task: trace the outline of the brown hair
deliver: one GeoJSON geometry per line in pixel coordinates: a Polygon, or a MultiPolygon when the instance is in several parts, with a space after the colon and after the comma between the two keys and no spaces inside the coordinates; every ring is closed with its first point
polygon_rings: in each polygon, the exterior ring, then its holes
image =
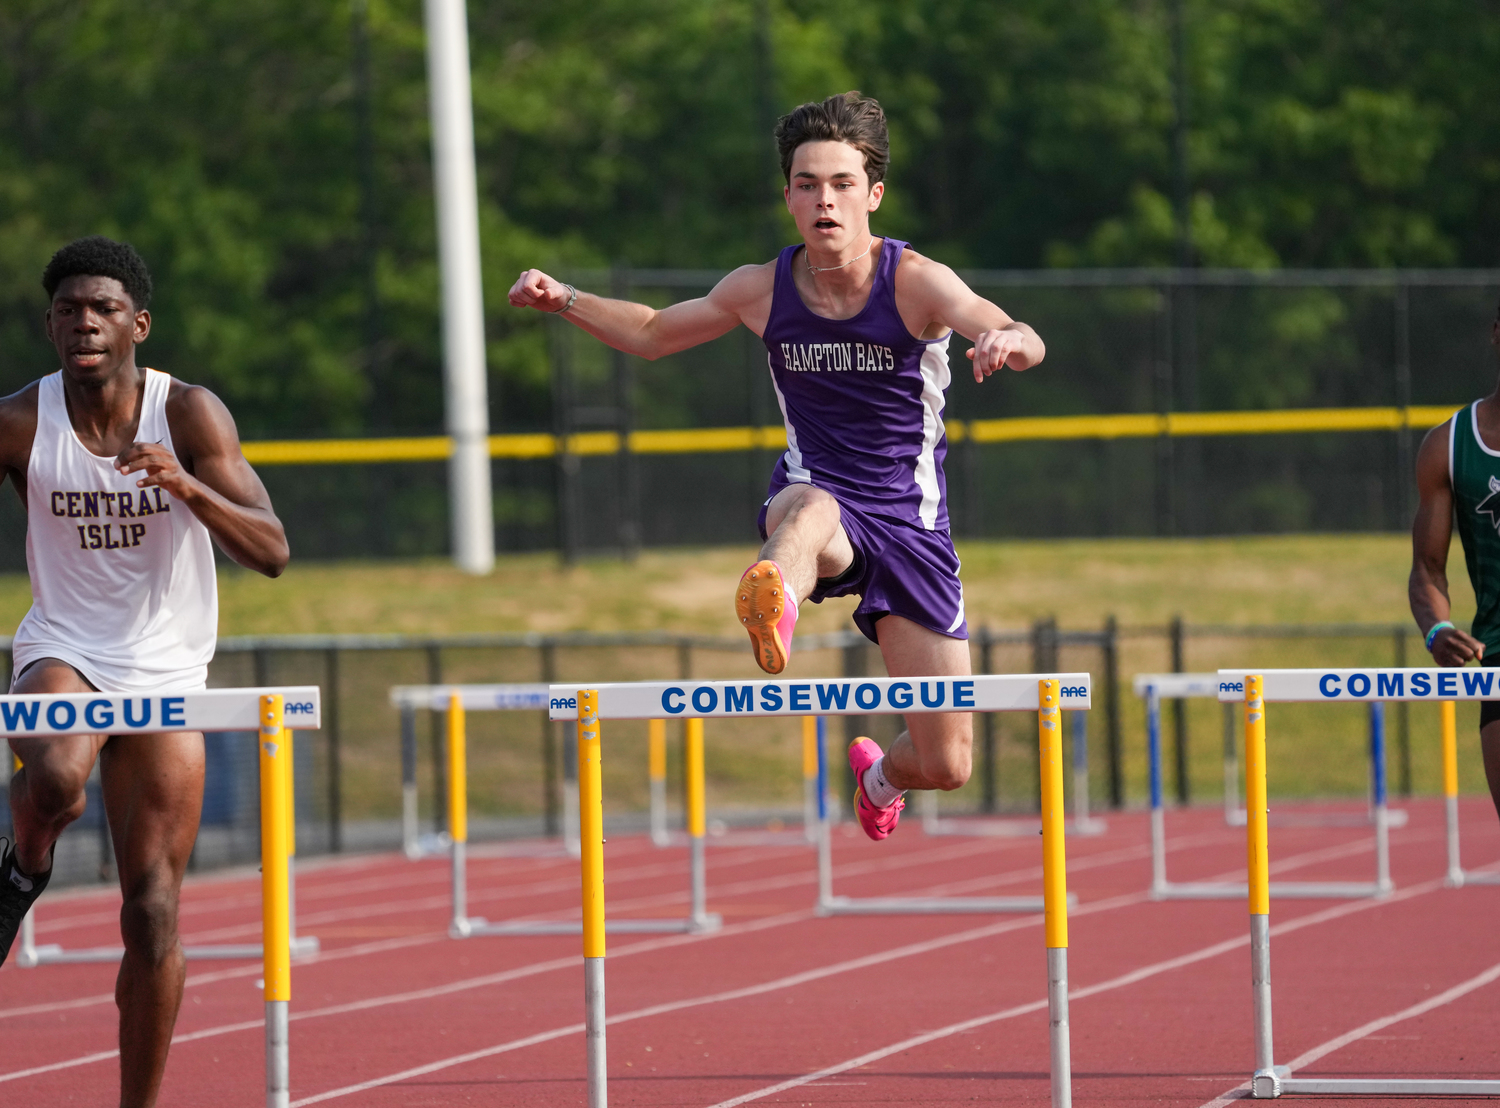
{"type": "Polygon", "coordinates": [[[854,90],[816,102],[805,103],[781,118],[774,131],[784,176],[789,183],[793,153],[803,143],[821,141],[839,141],[851,145],[863,155],[864,167],[871,186],[883,180],[889,163],[889,139],[885,115],[878,102],[854,90]]]}

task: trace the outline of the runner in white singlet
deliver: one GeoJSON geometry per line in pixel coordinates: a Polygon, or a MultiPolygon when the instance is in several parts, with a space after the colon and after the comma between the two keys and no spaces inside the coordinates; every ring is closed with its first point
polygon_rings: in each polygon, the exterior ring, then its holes
{"type": "MultiPolygon", "coordinates": [[[[10,477],[28,511],[27,552],[34,604],[15,633],[13,691],[33,693],[181,691],[204,687],[217,633],[217,598],[212,541],[237,563],[275,578],[285,569],[289,548],[263,486],[242,455],[233,419],[214,394],[136,364],[134,349],[150,335],[150,276],[138,255],[128,246],[95,236],[67,245],[53,257],[42,277],[51,300],[45,323],[62,369],[0,401],[0,476],[10,477]]],[[[0,962],[4,961],[27,910],[48,884],[56,838],[85,810],[85,783],[97,759],[122,893],[121,926],[124,954],[115,991],[120,1014],[121,1106],[152,1106],[160,1088],[186,973],[177,927],[179,890],[196,836],[202,800],[204,749],[200,732],[166,734],[9,739],[22,768],[11,779],[9,798],[16,840],[0,854],[0,962]]]]}
{"type": "MultiPolygon", "coordinates": [[[[14,634],[14,665],[17,673],[43,657],[64,660],[96,687],[121,692],[200,689],[206,686],[207,665],[214,653],[217,624],[217,592],[211,537],[204,523],[160,487],[136,488],[137,478],[119,472],[115,458],[96,455],[83,445],[69,421],[61,371],[38,381],[36,430],[27,473],[27,558],[34,603],[14,634]],[[100,597],[112,598],[101,610],[100,597]]],[[[174,449],[165,407],[173,380],[165,373],[146,368],[137,440],[174,449]]]]}

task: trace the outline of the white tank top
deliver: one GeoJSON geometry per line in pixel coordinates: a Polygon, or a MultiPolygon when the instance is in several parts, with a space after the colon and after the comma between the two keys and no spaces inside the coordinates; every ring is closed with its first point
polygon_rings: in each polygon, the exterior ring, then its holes
{"type": "MultiPolygon", "coordinates": [[[[203,689],[217,639],[217,589],[211,537],[203,522],[162,488],[136,489],[141,473],[122,475],[114,468],[113,459],[92,454],[78,439],[68,415],[60,371],[39,381],[37,426],[27,473],[27,557],[34,603],[16,631],[13,648],[16,674],[38,658],[54,657],[71,664],[103,692],[203,689]]],[[[159,443],[174,451],[165,411],[171,376],[147,368],[137,441],[159,443]]]]}

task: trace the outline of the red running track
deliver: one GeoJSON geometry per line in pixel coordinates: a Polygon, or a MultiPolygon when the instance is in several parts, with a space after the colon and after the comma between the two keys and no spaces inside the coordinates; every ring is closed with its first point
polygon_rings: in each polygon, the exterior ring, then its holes
{"type": "MultiPolygon", "coordinates": [[[[755,842],[709,845],[709,907],[725,915],[726,929],[712,936],[611,936],[608,971],[610,1102],[623,1106],[1048,1104],[1049,1095],[1045,960],[1039,915],[816,919],[814,853],[804,846],[755,842]]],[[[300,930],[320,938],[324,954],[293,965],[292,1103],[358,1107],[439,1105],[583,1105],[582,973],[578,937],[447,939],[447,864],[385,855],[304,864],[299,881],[300,930]]],[[[1494,1018],[1500,1010],[1500,886],[1445,890],[1441,804],[1425,800],[1409,804],[1410,824],[1391,833],[1396,894],[1383,901],[1274,901],[1272,957],[1278,1059],[1306,1074],[1500,1077],[1494,1018]]],[[[1145,813],[1110,814],[1105,836],[1070,839],[1070,885],[1081,902],[1070,923],[1074,1096],[1078,1105],[1206,1105],[1235,1097],[1252,1064],[1246,906],[1241,902],[1151,902],[1145,813]]],[[[117,1095],[112,966],[0,969],[0,1104],[104,1105],[117,1095]]],[[[262,1006],[258,964],[193,962],[162,1098],[162,1107],[263,1104],[262,1006]]],[[[836,891],[856,895],[1032,893],[1040,889],[1040,843],[1032,838],[926,838],[915,820],[887,843],[871,844],[846,825],[835,833],[836,891]]],[[[470,911],[493,918],[565,917],[578,906],[578,865],[538,843],[472,850],[470,911]]],[[[615,836],[605,848],[610,915],[661,916],[686,912],[686,851],[615,836]]],[[[1374,869],[1368,835],[1349,828],[1272,827],[1273,877],[1366,880],[1374,869]]],[[[190,881],[184,893],[182,928],[187,942],[255,941],[259,931],[257,878],[244,872],[190,881]]],[[[1244,831],[1225,827],[1217,809],[1169,814],[1172,879],[1244,879],[1244,831]]],[[[40,902],[38,939],[73,946],[117,944],[117,896],[94,891],[49,895],[40,902]]],[[[1468,866],[1500,862],[1500,827],[1486,802],[1464,802],[1468,866]]]]}

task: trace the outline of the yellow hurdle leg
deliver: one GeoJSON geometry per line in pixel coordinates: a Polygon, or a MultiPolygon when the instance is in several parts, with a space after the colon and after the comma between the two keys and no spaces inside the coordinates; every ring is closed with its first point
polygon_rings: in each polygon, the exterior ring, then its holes
{"type": "Polygon", "coordinates": [[[1458,775],[1455,702],[1443,701],[1440,705],[1443,780],[1446,814],[1447,848],[1447,873],[1444,883],[1450,887],[1460,887],[1464,884],[1465,876],[1461,866],[1458,818],[1458,775]]]}
{"type": "Polygon", "coordinates": [[[706,909],[706,858],[705,853],[706,815],[704,754],[704,721],[700,718],[692,718],[685,721],[685,759],[684,770],[687,782],[688,828],[690,851],[690,905],[689,926],[695,930],[710,930],[717,926],[717,920],[711,920],[706,909]]]}
{"type": "Polygon", "coordinates": [[[1039,680],[1039,733],[1045,926],[1045,943],[1047,951],[1050,1029],[1052,1108],[1071,1108],[1071,1071],[1067,960],[1068,937],[1063,766],[1058,680],[1048,678],[1039,680]]]}
{"type": "Polygon", "coordinates": [[[601,749],[597,690],[582,690],[579,695],[578,774],[580,804],[580,827],[583,949],[585,976],[588,1108],[607,1108],[604,972],[605,942],[601,749]]]}
{"type": "Polygon", "coordinates": [[[805,715],[802,719],[802,766],[804,790],[804,827],[806,840],[811,843],[817,843],[819,836],[818,772],[817,717],[805,715]]]}
{"type": "Polygon", "coordinates": [[[288,1008],[290,997],[290,926],[288,864],[289,855],[288,826],[289,820],[288,775],[285,768],[290,753],[283,729],[283,698],[279,695],[261,696],[261,725],[259,735],[259,754],[261,803],[264,991],[266,1047],[266,1108],[287,1108],[289,1101],[288,1008]]]}
{"type": "Polygon", "coordinates": [[[296,832],[295,749],[294,730],[289,727],[284,727],[285,756],[284,763],[286,778],[288,865],[288,898],[289,940],[294,953],[297,946],[296,921],[296,832]]]}
{"type": "Polygon", "coordinates": [[[670,839],[667,825],[666,788],[666,725],[663,719],[648,720],[648,773],[650,793],[650,825],[652,842],[658,847],[668,846],[670,839]]]}
{"type": "Polygon", "coordinates": [[[466,937],[471,931],[466,902],[467,796],[466,721],[461,695],[456,692],[450,695],[446,717],[448,796],[448,824],[451,842],[452,917],[449,933],[455,937],[466,937]]]}
{"type": "Polygon", "coordinates": [[[1259,675],[1247,675],[1245,682],[1245,776],[1247,831],[1248,904],[1251,929],[1251,951],[1255,1030],[1255,1066],[1251,1085],[1252,1097],[1273,1098],[1280,1094],[1280,1078],[1275,1069],[1272,1027],[1269,939],[1269,896],[1268,807],[1265,714],[1262,692],[1264,679],[1259,675]]]}

